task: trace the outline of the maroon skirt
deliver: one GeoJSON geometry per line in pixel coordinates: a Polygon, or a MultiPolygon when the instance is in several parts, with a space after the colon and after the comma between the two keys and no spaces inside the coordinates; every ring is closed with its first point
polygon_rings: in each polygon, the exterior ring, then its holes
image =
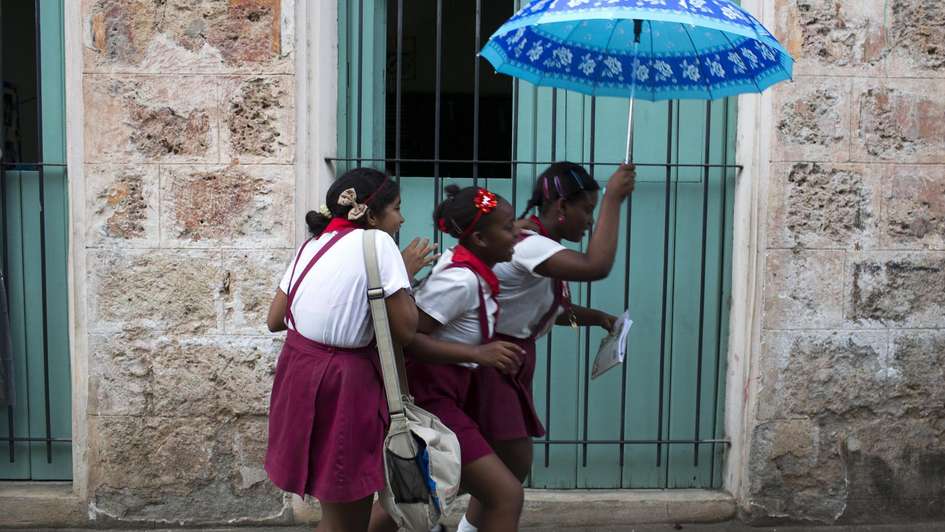
{"type": "Polygon", "coordinates": [[[435,415],[456,434],[461,447],[461,464],[464,466],[493,452],[468,411],[476,409],[471,402],[470,391],[473,376],[477,370],[455,364],[437,364],[420,362],[407,356],[406,364],[409,387],[417,405],[435,415]]]}
{"type": "Polygon", "coordinates": [[[482,367],[476,372],[473,384],[476,408],[474,417],[483,435],[490,441],[501,441],[543,436],[545,431],[534,406],[532,384],[536,363],[536,345],[534,340],[516,338],[498,334],[495,339],[514,343],[525,350],[522,366],[517,374],[513,376],[505,375],[493,368],[482,367]]]}
{"type": "Polygon", "coordinates": [[[290,330],[278,361],[270,402],[269,437],[265,467],[273,484],[286,491],[300,495],[307,494],[325,502],[348,502],[362,499],[383,489],[385,482],[382,457],[382,448],[388,422],[388,414],[376,348],[345,349],[328,346],[312,341],[290,330]]]}

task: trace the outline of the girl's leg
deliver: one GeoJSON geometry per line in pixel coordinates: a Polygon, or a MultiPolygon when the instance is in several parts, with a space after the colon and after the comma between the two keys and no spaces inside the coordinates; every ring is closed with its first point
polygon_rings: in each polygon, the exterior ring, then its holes
{"type": "MultiPolygon", "coordinates": [[[[520,482],[524,482],[529,473],[532,462],[533,450],[532,440],[528,438],[493,442],[492,447],[496,454],[511,472],[520,482]]],[[[471,497],[465,516],[466,521],[473,527],[480,527],[481,517],[483,509],[481,504],[475,497],[471,497]]],[[[462,527],[456,532],[469,532],[462,527]]]]}
{"type": "Polygon", "coordinates": [[[490,454],[464,466],[461,471],[462,485],[481,506],[476,526],[490,532],[513,532],[518,530],[518,524],[524,501],[524,495],[521,481],[505,466],[497,455],[490,454]]]}
{"type": "Polygon", "coordinates": [[[371,512],[371,503],[373,499],[373,495],[357,501],[338,503],[321,502],[322,518],[315,532],[364,532],[368,530],[368,525],[371,512]]]}
{"type": "Polygon", "coordinates": [[[375,502],[371,509],[369,532],[397,532],[398,528],[396,524],[383,508],[379,502],[375,502]]]}

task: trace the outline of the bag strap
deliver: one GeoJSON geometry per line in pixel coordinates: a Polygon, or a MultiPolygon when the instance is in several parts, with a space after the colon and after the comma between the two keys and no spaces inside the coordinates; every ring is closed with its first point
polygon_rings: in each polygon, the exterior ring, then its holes
{"type": "MultiPolygon", "coordinates": [[[[478,274],[471,268],[463,264],[451,264],[444,269],[459,268],[466,269],[473,273],[477,281],[479,303],[478,312],[478,317],[481,334],[481,343],[484,344],[490,342],[494,336],[489,334],[489,328],[488,313],[486,309],[486,302],[481,281],[478,274]]],[[[498,315],[500,308],[494,314],[494,322],[498,325],[498,315]]]]}
{"type": "Polygon", "coordinates": [[[286,315],[284,322],[288,325],[291,322],[293,329],[298,330],[295,322],[294,316],[291,310],[296,294],[306,276],[313,267],[339,240],[352,231],[350,228],[340,230],[325,244],[315,254],[301,273],[297,281],[293,286],[292,282],[298,262],[306,246],[316,238],[313,237],[306,241],[300,249],[296,257],[290,277],[289,286],[289,290],[287,294],[286,315]]]}
{"type": "Polygon", "coordinates": [[[401,386],[402,364],[398,364],[389,324],[389,320],[385,303],[385,294],[380,277],[376,247],[376,230],[365,230],[363,237],[363,248],[368,281],[367,295],[369,302],[375,334],[375,340],[379,354],[380,363],[389,412],[392,418],[404,415],[404,406],[403,393],[401,386]]]}

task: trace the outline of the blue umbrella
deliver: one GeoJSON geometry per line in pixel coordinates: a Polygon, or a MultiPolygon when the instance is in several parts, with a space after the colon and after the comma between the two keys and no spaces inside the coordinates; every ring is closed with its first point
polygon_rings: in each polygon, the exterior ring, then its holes
{"type": "Polygon", "coordinates": [[[594,96],[630,97],[626,159],[629,163],[634,98],[652,101],[674,99],[711,99],[744,93],[759,92],[776,83],[791,78],[793,59],[770,32],[748,12],[726,0],[532,0],[497,30],[480,52],[498,71],[539,85],[567,89],[594,96]]]}

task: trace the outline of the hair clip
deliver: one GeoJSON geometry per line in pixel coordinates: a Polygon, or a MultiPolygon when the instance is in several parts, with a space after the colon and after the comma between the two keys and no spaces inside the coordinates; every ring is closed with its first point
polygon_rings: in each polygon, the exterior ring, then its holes
{"type": "Polygon", "coordinates": [[[479,188],[474,200],[474,204],[480,213],[487,214],[494,210],[498,203],[497,198],[495,194],[483,188],[479,188]]]}
{"type": "Polygon", "coordinates": [[[563,191],[562,188],[560,181],[560,178],[556,175],[555,177],[554,175],[554,180],[555,188],[560,198],[565,198],[566,196],[563,191]]]}
{"type": "Polygon", "coordinates": [[[368,208],[366,204],[360,203],[357,202],[357,194],[354,188],[348,188],[340,194],[337,203],[341,206],[349,206],[351,207],[347,214],[347,220],[352,221],[359,219],[366,213],[368,208]]]}
{"type": "Polygon", "coordinates": [[[583,182],[579,177],[574,171],[569,169],[569,173],[575,181],[577,184],[580,190],[584,190],[585,188],[583,182]]]}

